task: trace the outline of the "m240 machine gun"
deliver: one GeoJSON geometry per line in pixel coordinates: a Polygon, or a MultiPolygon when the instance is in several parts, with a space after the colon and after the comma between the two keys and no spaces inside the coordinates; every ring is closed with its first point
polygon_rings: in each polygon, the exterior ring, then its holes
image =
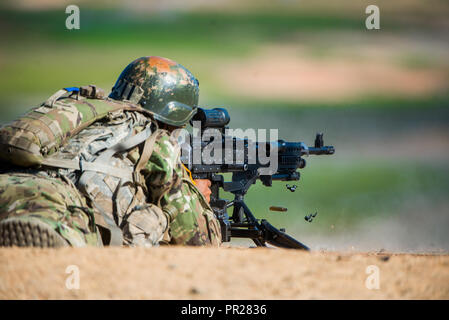
{"type": "MultiPolygon", "coordinates": [[[[272,181],[292,181],[299,180],[300,176],[298,169],[302,169],[307,165],[303,156],[310,155],[329,155],[334,154],[335,150],[333,146],[324,146],[322,133],[317,133],[314,146],[308,146],[301,142],[288,142],[281,140],[266,142],[258,142],[245,138],[239,138],[228,135],[230,118],[228,112],[224,108],[206,109],[200,109],[191,121],[194,128],[193,134],[188,137],[188,141],[182,145],[182,162],[191,171],[193,179],[209,179],[211,183],[211,199],[210,204],[216,216],[220,222],[223,242],[228,242],[233,238],[251,238],[257,246],[264,247],[268,244],[278,247],[308,250],[307,246],[285,233],[285,230],[276,228],[264,219],[260,220],[255,217],[244,201],[244,196],[255,182],[259,180],[266,186],[272,186],[272,181]],[[221,199],[219,193],[220,188],[235,195],[233,200],[221,199]],[[224,181],[223,173],[232,173],[232,181],[224,181]],[[270,156],[270,161],[262,161],[262,153],[270,156]],[[226,212],[229,207],[233,207],[231,216],[226,212]],[[273,162],[277,163],[273,170],[273,162]],[[204,157],[206,152],[209,157],[204,157]]],[[[281,207],[271,207],[275,211],[287,211],[281,207]]]]}

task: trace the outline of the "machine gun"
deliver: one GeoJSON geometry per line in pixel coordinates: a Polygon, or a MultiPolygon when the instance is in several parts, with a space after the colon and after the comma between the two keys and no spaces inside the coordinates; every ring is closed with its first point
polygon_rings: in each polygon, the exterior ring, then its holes
{"type": "MultiPolygon", "coordinates": [[[[181,145],[183,150],[181,159],[184,164],[191,172],[193,179],[209,179],[211,183],[211,199],[210,204],[220,223],[223,242],[229,242],[233,237],[252,239],[257,246],[265,247],[267,243],[279,247],[309,250],[307,246],[285,233],[284,229],[277,229],[264,219],[260,220],[256,218],[245,203],[243,198],[250,188],[258,179],[266,186],[272,186],[272,181],[293,181],[301,179],[298,170],[306,167],[305,155],[329,155],[334,154],[335,150],[333,146],[324,146],[322,133],[317,133],[313,148],[308,146],[301,142],[287,142],[282,140],[267,142],[256,142],[226,135],[230,118],[228,112],[224,108],[206,109],[200,108],[191,121],[195,129],[195,121],[200,124],[200,130],[189,137],[188,142],[181,145]],[[250,157],[252,149],[258,155],[264,152],[270,155],[276,152],[277,167],[276,171],[267,173],[270,163],[263,163],[258,158],[250,157]],[[219,148],[218,157],[219,161],[211,162],[195,161],[195,153],[202,155],[208,148],[213,150],[214,144],[219,148]],[[221,199],[219,195],[220,188],[235,195],[233,200],[221,199]],[[223,173],[232,173],[232,181],[224,181],[223,173]],[[213,130],[211,137],[204,139],[204,133],[208,130],[213,130]],[[227,208],[233,207],[231,218],[227,213],[227,208]]],[[[286,211],[284,208],[272,207],[273,211],[286,211]]]]}

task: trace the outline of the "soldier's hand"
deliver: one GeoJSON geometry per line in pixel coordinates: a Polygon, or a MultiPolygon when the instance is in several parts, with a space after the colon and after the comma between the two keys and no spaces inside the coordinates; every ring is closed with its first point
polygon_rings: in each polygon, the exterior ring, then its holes
{"type": "Polygon", "coordinates": [[[203,194],[209,204],[210,201],[211,189],[210,190],[211,185],[211,181],[207,179],[194,179],[196,186],[201,193],[203,194]]]}

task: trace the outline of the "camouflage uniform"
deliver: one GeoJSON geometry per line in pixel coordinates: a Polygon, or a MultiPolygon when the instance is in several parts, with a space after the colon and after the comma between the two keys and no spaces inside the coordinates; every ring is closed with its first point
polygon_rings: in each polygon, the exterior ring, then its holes
{"type": "MultiPolygon", "coordinates": [[[[119,216],[118,222],[123,232],[123,244],[128,245],[150,246],[160,241],[165,233],[164,243],[191,245],[219,245],[221,237],[219,225],[204,197],[193,184],[179,159],[179,146],[167,131],[163,130],[155,144],[153,152],[142,173],[145,179],[147,203],[135,204],[142,206],[152,203],[162,209],[167,219],[175,217],[168,227],[168,221],[163,221],[164,217],[151,211],[134,210],[131,214],[119,216]]],[[[58,169],[28,173],[19,171],[0,175],[0,220],[14,217],[22,220],[37,219],[48,225],[72,246],[101,245],[99,230],[94,223],[95,207],[89,206],[85,198],[75,186],[79,177],[73,170],[58,169]]],[[[106,131],[104,123],[88,127],[66,144],[68,145],[51,158],[65,157],[65,151],[73,149],[76,145],[90,136],[88,131],[95,131],[101,127],[106,131]]],[[[134,167],[139,159],[139,148],[137,147],[126,153],[126,158],[134,167]]],[[[110,199],[101,200],[97,200],[109,212],[112,206],[106,204],[110,199]]],[[[124,155],[117,155],[112,161],[119,159],[124,155]]],[[[104,232],[105,224],[98,228],[104,232]]],[[[97,220],[102,217],[96,214],[97,220]]]]}
{"type": "MultiPolygon", "coordinates": [[[[158,182],[160,186],[171,181],[175,181],[169,191],[164,194],[160,201],[161,207],[167,212],[173,212],[175,217],[169,226],[170,244],[189,245],[197,246],[204,245],[220,246],[221,242],[221,231],[219,223],[215,217],[211,208],[202,194],[195,186],[188,173],[178,158],[176,159],[170,159],[171,148],[169,147],[161,151],[162,156],[167,151],[163,162],[151,161],[148,164],[147,169],[150,173],[147,179],[149,187],[152,191],[152,194],[162,194],[155,191],[159,188],[154,186],[154,182],[158,182]],[[171,173],[162,175],[159,173],[171,173]],[[174,161],[166,161],[168,159],[174,161]]],[[[158,202],[153,197],[152,202],[158,202]]]]}
{"type": "Polygon", "coordinates": [[[0,130],[0,158],[7,162],[24,167],[35,167],[44,166],[40,171],[16,168],[12,171],[0,176],[0,245],[36,245],[27,232],[34,229],[33,234],[44,231],[46,238],[37,241],[60,245],[68,243],[75,246],[106,244],[123,244],[133,246],[156,246],[162,239],[164,243],[196,245],[219,245],[221,237],[219,225],[205,199],[190,180],[180,161],[179,147],[168,131],[156,130],[154,119],[168,125],[177,127],[184,126],[195,113],[198,101],[198,82],[192,74],[182,66],[170,60],[158,57],[143,57],[132,62],[121,73],[108,98],[100,97],[96,86],[80,87],[77,96],[64,97],[60,95],[75,88],[69,88],[59,91],[39,107],[12,124],[0,130]],[[129,146],[131,140],[139,136],[144,136],[141,140],[129,146]],[[12,235],[13,243],[5,243],[6,235],[12,235]]]}
{"type": "MultiPolygon", "coordinates": [[[[198,106],[199,82],[187,69],[173,61],[158,57],[143,57],[131,62],[122,72],[112,90],[110,97],[119,100],[125,99],[139,101],[140,104],[154,113],[154,118],[166,124],[178,127],[186,124],[186,119],[190,119],[194,112],[190,112],[188,106],[198,106]],[[127,92],[139,92],[139,97],[127,96],[127,92]]],[[[149,186],[154,186],[154,182],[158,182],[162,185],[171,181],[177,181],[169,191],[160,199],[152,199],[153,203],[158,203],[167,212],[177,212],[177,217],[170,223],[168,234],[170,238],[169,243],[174,244],[203,245],[219,245],[221,241],[221,233],[219,224],[206,200],[189,178],[190,177],[177,157],[176,161],[160,163],[156,161],[149,161],[148,171],[156,172],[160,171],[171,174],[160,175],[152,174],[146,179],[149,186]]],[[[169,146],[166,153],[165,160],[174,154],[169,146]]],[[[151,191],[157,193],[156,188],[151,191]]],[[[171,161],[176,159],[172,156],[171,161]]]]}
{"type": "MultiPolygon", "coordinates": [[[[82,208],[87,208],[85,200],[69,180],[51,177],[43,172],[34,174],[26,173],[12,173],[0,175],[0,220],[11,219],[18,219],[24,223],[35,221],[39,221],[56,231],[62,238],[55,235],[54,241],[60,246],[66,245],[64,238],[71,246],[100,245],[98,234],[91,215],[82,208]]],[[[51,239],[42,239],[41,243],[35,243],[35,245],[43,245],[51,239]]],[[[17,237],[24,237],[23,241],[31,234],[18,234],[17,237]]],[[[21,230],[7,229],[2,232],[19,232],[21,230]]],[[[17,243],[1,243],[5,245],[21,244],[17,243]]]]}

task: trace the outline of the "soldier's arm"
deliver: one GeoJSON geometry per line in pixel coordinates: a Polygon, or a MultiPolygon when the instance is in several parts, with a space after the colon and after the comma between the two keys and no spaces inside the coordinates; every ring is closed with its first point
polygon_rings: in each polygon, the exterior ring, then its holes
{"type": "Polygon", "coordinates": [[[180,150],[177,142],[170,137],[168,133],[165,134],[155,143],[154,150],[143,172],[148,190],[151,202],[161,207],[161,208],[168,217],[169,222],[173,220],[179,211],[176,206],[167,201],[168,198],[172,199],[172,198],[181,193],[181,176],[179,175],[181,163],[180,162],[180,150]]]}

